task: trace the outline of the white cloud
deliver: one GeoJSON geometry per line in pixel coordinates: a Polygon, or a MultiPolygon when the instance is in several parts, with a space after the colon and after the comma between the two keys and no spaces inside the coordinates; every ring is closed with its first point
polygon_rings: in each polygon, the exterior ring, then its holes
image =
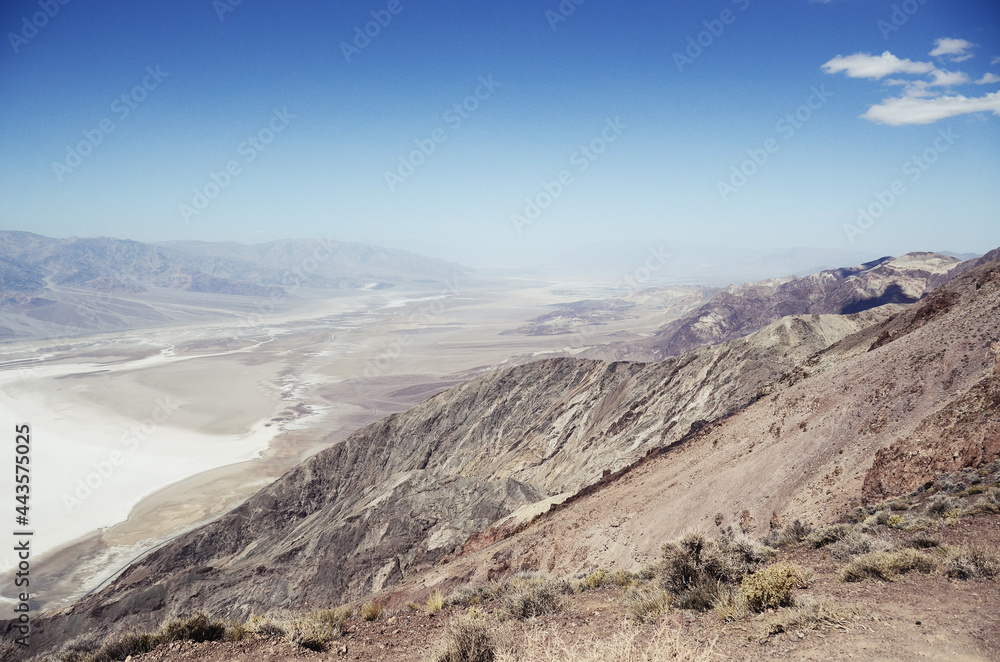
{"type": "Polygon", "coordinates": [[[995,65],[1000,64],[1000,56],[996,56],[998,57],[994,57],[991,61],[991,65],[995,65]]]}
{"type": "Polygon", "coordinates": [[[935,41],[935,48],[930,52],[930,56],[939,57],[947,56],[954,61],[962,61],[973,57],[966,52],[976,45],[964,39],[950,38],[940,38],[935,41]]]}
{"type": "Polygon", "coordinates": [[[920,74],[929,73],[935,70],[934,64],[920,62],[914,62],[908,59],[900,59],[893,55],[888,50],[881,55],[877,56],[861,53],[848,56],[837,56],[821,66],[823,70],[831,74],[843,72],[850,78],[869,78],[878,80],[888,75],[901,73],[920,74]]]}
{"type": "MultiPolygon", "coordinates": [[[[885,85],[903,87],[902,93],[897,97],[885,99],[871,106],[861,117],[873,122],[894,126],[932,123],[943,119],[967,114],[990,112],[1000,117],[1000,91],[978,97],[970,97],[952,92],[953,87],[975,83],[980,85],[1000,83],[1000,76],[987,72],[975,81],[967,73],[940,68],[931,63],[901,59],[887,51],[878,56],[862,53],[846,56],[837,56],[821,66],[829,74],[845,73],[848,77],[883,80],[885,85]]],[[[968,51],[976,45],[961,39],[944,38],[936,40],[932,55],[952,62],[963,61],[973,57],[968,51]]],[[[1000,58],[994,58],[994,64],[1000,63],[1000,58]]]]}
{"type": "Polygon", "coordinates": [[[946,87],[956,85],[969,83],[970,79],[968,75],[962,72],[953,72],[937,69],[930,73],[934,79],[930,84],[932,86],[939,86],[946,87]]]}
{"type": "Polygon", "coordinates": [[[944,119],[970,113],[987,112],[1000,116],[1000,91],[976,98],[971,98],[960,95],[929,98],[904,97],[889,99],[871,107],[862,117],[874,122],[894,126],[924,124],[929,124],[944,119]]]}

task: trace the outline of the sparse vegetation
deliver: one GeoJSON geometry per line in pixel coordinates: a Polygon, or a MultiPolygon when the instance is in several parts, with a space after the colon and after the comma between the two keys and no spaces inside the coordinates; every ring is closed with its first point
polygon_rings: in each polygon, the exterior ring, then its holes
{"type": "Polygon", "coordinates": [[[931,515],[941,517],[957,508],[958,502],[955,498],[943,495],[936,495],[929,500],[926,507],[926,512],[931,515]]]}
{"type": "Polygon", "coordinates": [[[854,582],[869,578],[885,581],[893,581],[899,576],[914,571],[925,573],[933,572],[937,566],[937,562],[929,556],[912,548],[905,548],[893,552],[879,551],[856,557],[841,570],[840,576],[843,581],[854,582]]]}
{"type": "Polygon", "coordinates": [[[686,641],[665,624],[650,632],[649,628],[623,625],[620,629],[593,639],[577,642],[573,644],[567,642],[558,635],[547,631],[526,632],[522,651],[516,656],[511,653],[502,653],[495,658],[495,662],[515,662],[529,659],[533,662],[606,662],[610,661],[631,662],[669,660],[676,662],[708,662],[717,658],[713,651],[713,645],[704,645],[686,641]]]}
{"type": "Polygon", "coordinates": [[[892,544],[887,540],[873,536],[867,533],[851,528],[838,540],[828,546],[828,550],[836,559],[847,561],[859,555],[882,551],[888,551],[892,550],[892,544]]]}
{"type": "Polygon", "coordinates": [[[191,641],[195,642],[216,641],[223,639],[226,632],[226,625],[220,621],[213,621],[205,613],[197,613],[185,618],[170,619],[162,628],[162,638],[167,641],[191,641]]]}
{"type": "Polygon", "coordinates": [[[345,608],[335,609],[324,609],[294,620],[285,629],[284,638],[290,642],[311,650],[319,651],[324,650],[330,642],[343,636],[345,629],[345,623],[351,612],[350,608],[345,608]]]}
{"type": "Polygon", "coordinates": [[[573,591],[567,583],[540,577],[520,577],[511,581],[508,588],[501,596],[501,601],[504,612],[515,618],[533,618],[560,611],[563,606],[563,596],[573,591]]]}
{"type": "Polygon", "coordinates": [[[437,590],[432,594],[428,596],[425,602],[425,606],[428,613],[435,613],[442,610],[445,605],[444,597],[441,591],[437,590]]]}
{"type": "Polygon", "coordinates": [[[780,529],[773,529],[769,533],[762,541],[763,544],[775,548],[779,548],[796,544],[804,540],[809,536],[813,529],[806,523],[796,518],[792,523],[785,526],[780,529]]]}
{"type": "Polygon", "coordinates": [[[663,545],[663,558],[655,567],[660,586],[674,595],[674,604],[680,608],[702,610],[712,609],[725,585],[740,582],[744,576],[756,570],[773,558],[775,550],[741,535],[730,535],[710,541],[699,533],[689,533],[680,540],[663,545]]]}
{"type": "Polygon", "coordinates": [[[1000,552],[982,545],[978,545],[968,548],[960,548],[950,554],[947,562],[946,573],[949,577],[966,580],[983,578],[993,580],[1000,579],[1000,552]]]}
{"type": "Polygon", "coordinates": [[[598,589],[611,583],[612,579],[611,574],[602,568],[598,569],[590,573],[585,576],[574,585],[577,591],[582,591],[598,589]]]}
{"type": "Polygon", "coordinates": [[[800,630],[811,630],[823,627],[843,627],[859,615],[859,611],[855,609],[845,609],[829,602],[812,602],[804,604],[796,605],[789,609],[779,611],[766,621],[769,635],[800,630]]]}
{"type": "Polygon", "coordinates": [[[203,613],[199,612],[188,616],[171,619],[159,629],[151,632],[133,629],[111,637],[99,644],[97,639],[89,635],[79,637],[66,644],[60,651],[60,656],[63,662],[118,662],[128,657],[150,652],[162,644],[177,641],[187,641],[202,642],[223,640],[227,635],[227,626],[222,622],[213,620],[203,613]]]}
{"type": "Polygon", "coordinates": [[[847,524],[833,524],[835,525],[825,526],[815,530],[809,534],[806,540],[808,544],[814,548],[821,548],[840,540],[854,531],[853,527],[847,524]]]}
{"type": "Polygon", "coordinates": [[[801,567],[788,563],[776,563],[743,578],[740,592],[745,599],[749,610],[755,613],[760,613],[768,609],[776,609],[780,607],[787,607],[793,605],[792,596],[793,590],[797,588],[803,588],[807,586],[806,573],[801,567]]]}
{"type": "Polygon", "coordinates": [[[377,620],[382,616],[384,609],[382,605],[374,601],[363,604],[358,610],[358,615],[366,621],[373,621],[377,620]]]}
{"type": "Polygon", "coordinates": [[[455,618],[449,625],[443,643],[434,658],[434,662],[497,662],[502,659],[516,659],[512,639],[483,617],[476,616],[455,618]]]}
{"type": "Polygon", "coordinates": [[[643,585],[628,589],[625,595],[624,602],[634,619],[640,622],[654,622],[660,615],[669,611],[672,603],[672,596],[657,586],[643,585]]]}

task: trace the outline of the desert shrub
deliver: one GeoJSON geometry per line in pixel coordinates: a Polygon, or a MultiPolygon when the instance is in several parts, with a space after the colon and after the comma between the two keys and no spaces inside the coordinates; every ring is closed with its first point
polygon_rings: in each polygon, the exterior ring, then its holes
{"type": "Polygon", "coordinates": [[[1000,578],[1000,552],[985,546],[972,546],[974,547],[960,549],[951,555],[947,562],[946,573],[949,577],[966,580],[979,578],[994,579],[1000,578]]]}
{"type": "MultiPolygon", "coordinates": [[[[83,662],[89,654],[100,649],[104,638],[94,632],[88,632],[80,635],[64,643],[59,649],[58,656],[62,662],[83,662]]],[[[0,660],[9,659],[0,654],[0,660]]]]}
{"type": "Polygon", "coordinates": [[[792,606],[792,593],[795,588],[806,588],[806,574],[802,568],[794,564],[781,562],[767,567],[759,571],[744,577],[741,584],[740,593],[745,597],[748,609],[753,612],[760,613],[768,609],[792,606]]]}
{"type": "Polygon", "coordinates": [[[442,592],[439,590],[428,596],[425,602],[425,606],[428,613],[435,613],[442,610],[445,605],[445,601],[442,592]]]}
{"type": "Polygon", "coordinates": [[[343,636],[346,631],[346,621],[350,616],[352,611],[348,606],[334,609],[323,609],[293,620],[284,628],[280,628],[286,641],[314,651],[321,651],[325,649],[328,643],[343,636]]]}
{"type": "Polygon", "coordinates": [[[905,511],[910,509],[910,504],[903,500],[896,500],[888,503],[890,510],[895,511],[905,511]]]}
{"type": "Polygon", "coordinates": [[[196,642],[217,641],[224,639],[226,627],[222,621],[213,621],[202,611],[189,616],[172,619],[165,624],[162,629],[162,638],[166,641],[192,641],[196,642]]]}
{"type": "Polygon", "coordinates": [[[918,571],[924,573],[930,573],[936,568],[937,564],[935,560],[923,553],[911,548],[906,548],[891,552],[880,551],[856,557],[841,570],[840,576],[843,581],[854,582],[869,578],[885,581],[893,581],[900,575],[913,571],[918,571]]]}
{"type": "Polygon", "coordinates": [[[921,535],[913,538],[905,542],[903,546],[915,549],[928,549],[935,548],[940,546],[940,541],[934,538],[925,535],[921,535]]]}
{"type": "Polygon", "coordinates": [[[130,656],[135,656],[152,651],[163,642],[158,633],[144,632],[133,630],[113,637],[105,641],[99,650],[88,658],[88,662],[117,662],[125,659],[130,656]]]}
{"type": "Polygon", "coordinates": [[[434,657],[435,662],[497,662],[505,656],[514,659],[514,648],[510,639],[483,617],[458,617],[450,623],[437,653],[434,657]]]}
{"type": "Polygon", "coordinates": [[[502,607],[505,613],[515,618],[533,618],[560,611],[564,602],[562,596],[572,590],[565,583],[548,579],[536,577],[520,577],[511,581],[508,588],[501,596],[502,607]]]}
{"type": "Polygon", "coordinates": [[[888,527],[903,530],[907,523],[907,519],[902,516],[897,514],[892,514],[888,519],[886,523],[888,527]]]}
{"type": "Polygon", "coordinates": [[[223,639],[229,642],[239,642],[250,637],[251,635],[245,622],[231,621],[225,628],[223,639]]]}
{"type": "Polygon", "coordinates": [[[881,551],[888,551],[892,549],[892,544],[886,540],[851,528],[842,538],[828,546],[828,550],[832,556],[840,560],[849,560],[858,555],[881,551]]]}
{"type": "Polygon", "coordinates": [[[706,610],[713,608],[718,597],[725,589],[724,585],[740,582],[744,576],[756,570],[773,558],[775,550],[743,535],[730,535],[714,540],[707,540],[701,533],[690,533],[679,540],[664,545],[662,558],[655,568],[660,586],[675,595],[674,605],[683,609],[706,610]]]}
{"type": "Polygon", "coordinates": [[[358,610],[358,616],[369,622],[377,620],[382,616],[384,609],[382,605],[373,601],[363,604],[358,610]]]}
{"type": "Polygon", "coordinates": [[[944,516],[958,507],[958,503],[954,498],[944,495],[936,495],[929,500],[927,504],[926,511],[928,514],[939,517],[944,516]]]}
{"type": "Polygon", "coordinates": [[[814,530],[807,536],[806,540],[809,545],[814,548],[820,548],[838,541],[854,531],[852,526],[845,524],[836,524],[825,526],[814,530]]]}
{"type": "Polygon", "coordinates": [[[487,585],[463,586],[446,599],[446,606],[455,605],[464,607],[495,599],[504,593],[508,588],[507,584],[499,582],[494,582],[487,585]]]}
{"type": "Polygon", "coordinates": [[[772,530],[761,542],[765,545],[774,548],[778,548],[795,544],[806,539],[812,531],[812,527],[798,519],[791,523],[779,529],[772,530]]]}
{"type": "Polygon", "coordinates": [[[639,577],[637,574],[624,570],[618,570],[611,574],[611,582],[616,585],[622,587],[627,587],[635,585],[639,582],[639,577]]]}
{"type": "Polygon", "coordinates": [[[611,575],[604,568],[600,568],[584,576],[575,586],[580,591],[593,590],[604,586],[611,583],[611,575]]]}
{"type": "Polygon", "coordinates": [[[634,619],[640,622],[648,622],[655,621],[660,615],[669,611],[672,601],[671,595],[659,587],[644,585],[628,589],[624,598],[624,604],[629,610],[634,619]]]}
{"type": "Polygon", "coordinates": [[[284,638],[286,635],[286,630],[276,622],[262,615],[255,615],[246,623],[245,628],[248,634],[263,637],[279,637],[284,638]]]}

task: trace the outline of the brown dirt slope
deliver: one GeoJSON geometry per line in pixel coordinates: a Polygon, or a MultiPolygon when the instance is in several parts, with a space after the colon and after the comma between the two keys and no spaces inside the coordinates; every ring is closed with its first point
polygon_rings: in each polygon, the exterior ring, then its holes
{"type": "Polygon", "coordinates": [[[568,576],[600,567],[633,569],[654,559],[663,540],[675,538],[690,529],[714,530],[720,527],[743,525],[759,533],[771,524],[801,517],[817,522],[835,521],[870,496],[898,494],[929,480],[941,469],[954,470],[997,458],[995,434],[999,411],[994,403],[1000,311],[1000,261],[992,261],[961,276],[887,322],[865,330],[810,358],[773,387],[773,392],[738,413],[696,433],[679,446],[640,463],[620,477],[543,516],[522,532],[405,581],[398,590],[464,581],[482,581],[512,572],[540,570],[568,576]],[[924,461],[905,462],[911,452],[918,452],[924,461]],[[868,351],[886,333],[893,339],[868,351]]]}

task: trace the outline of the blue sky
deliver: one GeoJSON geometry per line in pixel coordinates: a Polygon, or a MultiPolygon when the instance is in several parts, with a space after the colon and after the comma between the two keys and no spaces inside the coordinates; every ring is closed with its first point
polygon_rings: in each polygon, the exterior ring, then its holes
{"type": "Polygon", "coordinates": [[[674,240],[756,248],[825,247],[888,255],[924,249],[983,252],[1000,244],[1000,5],[993,1],[721,0],[695,3],[567,1],[381,0],[364,2],[189,0],[133,2],[13,1],[0,7],[0,217],[3,227],[56,236],[109,235],[147,241],[182,239],[256,241],[319,236],[404,247],[481,263],[502,264],[593,242],[674,240]]]}

